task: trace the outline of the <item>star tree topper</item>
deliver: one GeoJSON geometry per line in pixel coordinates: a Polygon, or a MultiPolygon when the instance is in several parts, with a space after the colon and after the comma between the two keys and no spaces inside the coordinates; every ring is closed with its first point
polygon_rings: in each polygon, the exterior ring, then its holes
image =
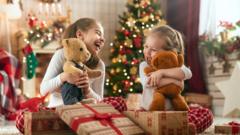
{"type": "Polygon", "coordinates": [[[235,116],[233,115],[240,117],[240,63],[239,60],[236,64],[236,65],[229,80],[218,82],[217,81],[216,85],[220,90],[224,96],[225,98],[224,106],[223,111],[223,116],[235,116]]]}

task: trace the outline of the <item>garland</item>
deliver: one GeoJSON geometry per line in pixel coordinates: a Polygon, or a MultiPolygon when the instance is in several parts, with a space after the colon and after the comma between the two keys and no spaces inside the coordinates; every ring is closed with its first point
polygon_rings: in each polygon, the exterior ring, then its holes
{"type": "MultiPolygon", "coordinates": [[[[237,53],[236,58],[240,60],[240,37],[239,35],[229,38],[229,34],[232,32],[237,31],[240,27],[240,20],[234,24],[227,22],[220,22],[220,26],[224,28],[224,30],[218,34],[215,38],[211,39],[206,35],[204,35],[200,36],[200,47],[203,52],[206,56],[213,56],[217,58],[218,62],[223,62],[223,72],[225,73],[230,71],[228,70],[232,67],[229,61],[229,55],[233,53],[237,53]]],[[[209,74],[214,74],[215,68],[213,64],[214,63],[212,63],[209,68],[209,74]]]]}

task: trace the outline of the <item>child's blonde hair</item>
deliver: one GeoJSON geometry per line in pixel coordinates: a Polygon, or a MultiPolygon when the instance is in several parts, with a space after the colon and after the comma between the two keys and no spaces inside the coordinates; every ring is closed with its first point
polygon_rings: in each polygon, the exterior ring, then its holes
{"type": "Polygon", "coordinates": [[[150,31],[152,32],[149,33],[150,35],[154,34],[155,36],[155,34],[159,37],[164,39],[166,44],[165,44],[163,49],[168,50],[176,51],[179,54],[184,54],[184,43],[181,33],[171,27],[167,25],[164,25],[157,27],[150,31]]]}

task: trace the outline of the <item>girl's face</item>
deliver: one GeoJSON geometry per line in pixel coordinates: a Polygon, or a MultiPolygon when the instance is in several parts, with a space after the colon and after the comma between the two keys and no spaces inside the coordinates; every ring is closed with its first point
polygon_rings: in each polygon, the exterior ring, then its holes
{"type": "Polygon", "coordinates": [[[86,32],[82,32],[82,37],[84,42],[87,46],[89,48],[95,53],[98,54],[100,50],[101,50],[104,45],[105,40],[104,38],[104,34],[103,27],[99,24],[97,24],[94,26],[86,32]]]}
{"type": "Polygon", "coordinates": [[[164,39],[159,37],[159,36],[152,34],[153,35],[149,35],[146,40],[146,42],[144,46],[144,50],[143,50],[145,61],[149,64],[150,64],[153,57],[156,53],[163,50],[163,45],[164,47],[165,43],[164,39]]]}

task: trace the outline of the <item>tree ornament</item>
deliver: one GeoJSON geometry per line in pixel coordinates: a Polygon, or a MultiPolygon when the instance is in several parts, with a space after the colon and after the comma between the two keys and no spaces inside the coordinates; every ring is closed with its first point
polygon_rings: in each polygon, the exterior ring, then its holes
{"type": "Polygon", "coordinates": [[[136,48],[141,48],[142,42],[142,38],[140,36],[136,36],[138,37],[135,37],[133,41],[134,41],[134,46],[135,44],[136,48]]]}
{"type": "Polygon", "coordinates": [[[149,21],[149,16],[146,16],[142,18],[141,21],[146,23],[147,22],[149,21]]]}
{"type": "Polygon", "coordinates": [[[125,41],[125,45],[124,43],[125,46],[130,47],[132,44],[132,39],[131,41],[128,37],[125,41]]]}
{"type": "Polygon", "coordinates": [[[110,72],[113,76],[115,74],[115,70],[113,69],[111,69],[110,72]]]}
{"type": "Polygon", "coordinates": [[[128,23],[130,27],[134,25],[134,20],[131,16],[129,19],[128,17],[128,22],[126,23],[128,23]]]}
{"type": "Polygon", "coordinates": [[[137,66],[136,68],[135,66],[130,69],[130,74],[132,75],[136,75],[137,73],[137,66]]]}
{"type": "Polygon", "coordinates": [[[113,91],[114,89],[116,91],[118,88],[116,83],[113,87],[113,91]]]}
{"type": "Polygon", "coordinates": [[[123,31],[125,36],[128,37],[130,34],[131,33],[127,30],[125,30],[123,31]]]}
{"type": "Polygon", "coordinates": [[[122,70],[119,68],[117,68],[116,71],[118,73],[122,70]]]}
{"type": "Polygon", "coordinates": [[[111,54],[110,58],[112,62],[106,69],[107,69],[108,76],[109,82],[104,85],[107,91],[108,96],[121,96],[125,97],[129,92],[134,93],[142,91],[141,85],[138,78],[138,70],[139,62],[143,59],[143,55],[142,51],[143,47],[143,40],[145,30],[149,31],[150,30],[159,23],[161,23],[162,19],[160,13],[158,9],[159,6],[151,0],[128,0],[127,6],[127,10],[119,17],[120,28],[116,32],[115,38],[112,42],[115,46],[111,45],[111,54]],[[111,74],[111,69],[115,69],[115,74],[111,74]],[[156,19],[155,17],[156,16],[160,19],[156,19]]]}

